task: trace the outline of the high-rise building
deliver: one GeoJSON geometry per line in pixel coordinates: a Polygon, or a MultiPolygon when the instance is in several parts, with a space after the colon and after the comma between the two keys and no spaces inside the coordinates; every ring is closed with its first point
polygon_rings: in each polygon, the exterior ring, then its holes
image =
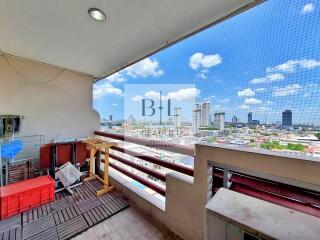
{"type": "Polygon", "coordinates": [[[240,119],[236,117],[238,116],[233,116],[232,121],[233,124],[236,124],[240,122],[239,120],[240,119]]]}
{"type": "Polygon", "coordinates": [[[204,102],[203,104],[202,102],[201,109],[201,126],[205,127],[209,127],[210,126],[211,118],[210,120],[210,115],[211,107],[210,102],[204,102]]]}
{"type": "Polygon", "coordinates": [[[175,109],[174,107],[174,113],[175,111],[174,116],[174,123],[175,127],[180,127],[182,126],[181,121],[182,123],[181,109],[180,107],[176,107],[175,109]]]}
{"type": "Polygon", "coordinates": [[[249,112],[248,115],[248,123],[251,124],[252,122],[252,112],[249,112]]]}
{"type": "Polygon", "coordinates": [[[192,117],[192,128],[194,132],[197,132],[199,129],[201,121],[201,113],[200,104],[195,104],[193,108],[192,117]]]}
{"type": "Polygon", "coordinates": [[[225,117],[225,113],[223,112],[219,112],[214,114],[214,119],[215,127],[221,130],[224,130],[225,117]]]}
{"type": "Polygon", "coordinates": [[[284,110],[286,111],[282,112],[282,126],[287,127],[293,126],[292,125],[292,111],[290,110],[284,110]]]}
{"type": "Polygon", "coordinates": [[[134,125],[135,123],[135,119],[131,113],[128,118],[128,122],[127,120],[128,125],[134,125]]]}
{"type": "Polygon", "coordinates": [[[109,121],[113,121],[113,116],[111,115],[109,115],[109,121]]]}

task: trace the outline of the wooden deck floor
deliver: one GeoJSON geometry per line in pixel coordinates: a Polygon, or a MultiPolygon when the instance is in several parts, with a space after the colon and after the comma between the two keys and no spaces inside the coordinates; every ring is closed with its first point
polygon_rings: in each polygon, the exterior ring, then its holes
{"type": "Polygon", "coordinates": [[[16,240],[29,239],[41,240],[43,239],[50,240],[61,239],[59,240],[69,239],[85,231],[104,220],[128,207],[127,203],[119,193],[115,191],[97,197],[95,192],[103,187],[100,182],[93,180],[73,189],[74,194],[72,196],[64,192],[56,193],[56,201],[31,210],[5,220],[0,221],[0,240],[16,240]]]}

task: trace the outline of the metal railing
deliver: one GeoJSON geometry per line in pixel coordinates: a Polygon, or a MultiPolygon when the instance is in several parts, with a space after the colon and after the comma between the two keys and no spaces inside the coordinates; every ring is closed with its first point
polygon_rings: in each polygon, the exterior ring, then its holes
{"type": "MultiPolygon", "coordinates": [[[[139,138],[131,136],[127,136],[123,134],[109,133],[99,131],[95,131],[96,135],[109,138],[140,145],[147,147],[153,148],[166,151],[190,156],[194,157],[194,147],[177,144],[173,144],[165,142],[160,141],[156,141],[149,139],[139,138]]],[[[191,176],[194,176],[194,171],[192,167],[177,164],[172,162],[166,161],[154,156],[149,155],[130,150],[120,146],[111,147],[111,149],[119,153],[142,160],[142,161],[154,164],[158,166],[191,176]]],[[[113,152],[109,154],[110,158],[125,165],[137,170],[162,181],[166,183],[166,175],[162,172],[151,169],[142,165],[129,160],[125,156],[121,156],[113,152]]],[[[132,172],[116,164],[117,163],[110,162],[109,165],[113,168],[125,175],[133,179],[147,187],[164,196],[165,196],[165,187],[155,183],[132,172]]]]}
{"type": "Polygon", "coordinates": [[[144,146],[152,148],[154,148],[171,152],[180,154],[194,157],[195,155],[193,146],[177,144],[168,142],[150,139],[144,138],[140,138],[123,134],[115,133],[111,133],[99,131],[95,131],[96,136],[97,135],[106,137],[122,141],[133,143],[144,146]]]}
{"type": "Polygon", "coordinates": [[[319,192],[292,185],[283,182],[271,180],[272,176],[257,177],[255,172],[245,172],[240,169],[232,169],[228,166],[211,162],[210,164],[212,167],[211,190],[213,195],[222,187],[256,198],[289,208],[312,215],[316,217],[320,217],[320,194],[319,192]]]}

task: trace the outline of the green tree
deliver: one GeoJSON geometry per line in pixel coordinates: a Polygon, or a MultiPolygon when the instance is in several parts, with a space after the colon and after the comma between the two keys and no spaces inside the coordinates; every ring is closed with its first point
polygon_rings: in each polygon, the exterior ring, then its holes
{"type": "Polygon", "coordinates": [[[279,150],[283,150],[285,149],[295,151],[304,151],[306,147],[305,145],[300,144],[288,143],[288,145],[282,145],[277,141],[273,141],[271,142],[266,142],[262,144],[261,145],[262,148],[270,150],[276,149],[279,150]]]}
{"type": "Polygon", "coordinates": [[[287,147],[287,149],[297,151],[302,151],[307,147],[301,144],[295,144],[289,143],[287,147]]]}
{"type": "Polygon", "coordinates": [[[211,136],[207,138],[207,142],[215,142],[216,141],[216,137],[212,136],[211,136]]]}

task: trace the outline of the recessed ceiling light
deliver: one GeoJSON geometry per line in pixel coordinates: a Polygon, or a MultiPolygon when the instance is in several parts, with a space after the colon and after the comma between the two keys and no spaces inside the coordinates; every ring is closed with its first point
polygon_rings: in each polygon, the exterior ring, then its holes
{"type": "Polygon", "coordinates": [[[97,8],[90,8],[88,11],[88,13],[93,19],[97,21],[102,22],[106,20],[106,16],[104,12],[101,10],[97,8]]]}

